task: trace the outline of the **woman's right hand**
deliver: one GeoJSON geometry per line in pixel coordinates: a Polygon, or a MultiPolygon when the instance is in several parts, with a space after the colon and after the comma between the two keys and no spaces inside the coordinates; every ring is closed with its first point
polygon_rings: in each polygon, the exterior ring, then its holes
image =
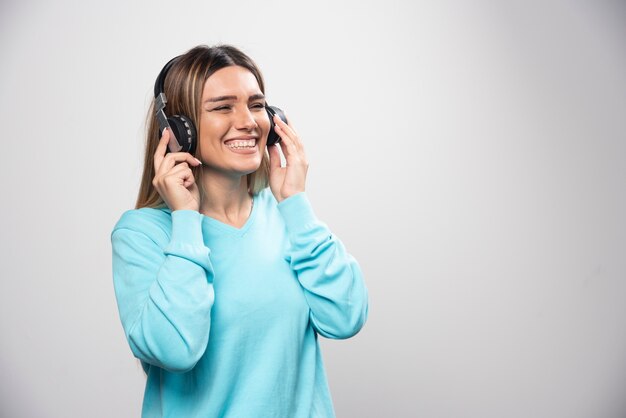
{"type": "Polygon", "coordinates": [[[200,193],[189,165],[198,166],[202,163],[187,152],[172,152],[166,153],[171,134],[170,129],[165,129],[163,133],[154,155],[154,163],[155,175],[152,184],[168,206],[172,211],[186,209],[199,211],[200,201],[200,193]]]}

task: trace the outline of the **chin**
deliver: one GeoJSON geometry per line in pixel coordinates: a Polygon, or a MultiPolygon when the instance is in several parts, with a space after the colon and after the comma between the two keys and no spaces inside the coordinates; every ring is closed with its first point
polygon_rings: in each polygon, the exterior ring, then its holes
{"type": "Polygon", "coordinates": [[[241,175],[247,175],[252,173],[258,170],[261,164],[262,159],[259,158],[252,161],[245,163],[240,162],[232,165],[232,169],[237,172],[241,175]]]}
{"type": "Polygon", "coordinates": [[[234,155],[230,153],[226,153],[219,155],[214,153],[211,157],[207,156],[204,160],[206,167],[231,176],[237,175],[242,176],[250,174],[258,170],[262,162],[263,154],[257,151],[256,153],[250,153],[242,155],[234,155]]]}

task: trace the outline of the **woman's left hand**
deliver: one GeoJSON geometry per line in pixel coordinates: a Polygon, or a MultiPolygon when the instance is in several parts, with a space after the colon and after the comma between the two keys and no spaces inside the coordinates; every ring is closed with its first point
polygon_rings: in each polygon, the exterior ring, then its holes
{"type": "Polygon", "coordinates": [[[274,116],[275,129],[276,133],[280,136],[281,140],[277,145],[268,147],[270,159],[270,173],[269,177],[270,189],[278,202],[296,194],[305,191],[305,183],[308,167],[308,163],[303,146],[297,134],[292,127],[284,123],[278,116],[274,116]],[[282,167],[278,147],[279,145],[285,157],[286,162],[286,166],[282,167]]]}

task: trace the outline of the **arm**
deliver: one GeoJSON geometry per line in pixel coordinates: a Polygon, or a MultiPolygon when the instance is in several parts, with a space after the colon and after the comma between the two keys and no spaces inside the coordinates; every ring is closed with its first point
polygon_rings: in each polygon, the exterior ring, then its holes
{"type": "Polygon", "coordinates": [[[290,255],[292,268],[296,273],[310,308],[310,319],[315,330],[325,337],[335,339],[349,338],[357,333],[362,327],[368,317],[368,293],[364,283],[359,265],[353,257],[347,253],[344,246],[330,231],[327,226],[316,218],[305,193],[299,193],[279,202],[278,207],[285,222],[291,246],[290,255]]]}
{"type": "Polygon", "coordinates": [[[113,258],[113,277],[116,297],[121,320],[129,344],[134,355],[141,360],[173,372],[184,372],[193,368],[206,349],[210,329],[211,309],[214,301],[213,270],[209,258],[210,251],[203,243],[201,225],[201,214],[192,210],[177,210],[172,213],[172,234],[169,244],[163,249],[146,234],[133,229],[132,223],[127,226],[118,224],[111,235],[113,258]]]}

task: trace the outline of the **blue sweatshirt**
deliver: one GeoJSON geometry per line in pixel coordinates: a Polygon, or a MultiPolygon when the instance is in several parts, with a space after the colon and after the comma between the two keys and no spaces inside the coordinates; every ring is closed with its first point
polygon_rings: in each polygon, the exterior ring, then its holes
{"type": "Polygon", "coordinates": [[[368,316],[368,295],[359,266],[342,244],[314,214],[305,193],[299,193],[278,203],[268,188],[255,195],[253,209],[245,225],[239,229],[190,210],[171,211],[167,208],[145,208],[125,211],[111,233],[113,280],[122,325],[133,354],[139,359],[147,376],[141,417],[264,418],[324,418],[335,417],[317,335],[335,339],[349,338],[360,330],[368,316]]]}

